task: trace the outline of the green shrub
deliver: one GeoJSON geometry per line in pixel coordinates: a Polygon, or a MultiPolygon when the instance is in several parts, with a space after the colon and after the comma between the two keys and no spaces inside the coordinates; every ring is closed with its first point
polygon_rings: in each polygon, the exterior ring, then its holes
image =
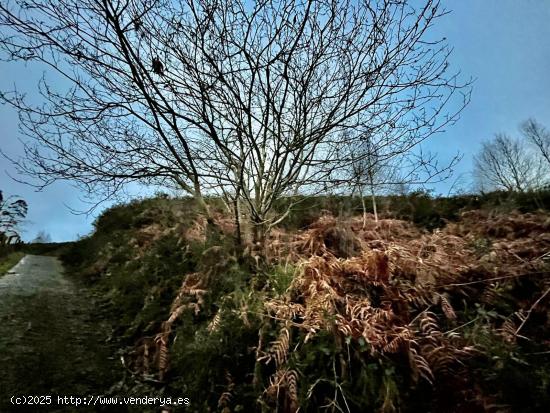
{"type": "Polygon", "coordinates": [[[1,256],[0,257],[0,276],[2,276],[3,275],[19,262],[24,255],[24,253],[20,252],[12,252],[5,255],[1,256]]]}

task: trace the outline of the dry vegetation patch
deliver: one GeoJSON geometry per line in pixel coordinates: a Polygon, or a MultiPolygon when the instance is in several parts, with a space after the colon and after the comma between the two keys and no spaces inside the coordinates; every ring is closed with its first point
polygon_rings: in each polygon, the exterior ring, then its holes
{"type": "MultiPolygon", "coordinates": [[[[522,411],[506,390],[510,368],[541,382],[536,386],[526,379],[539,406],[550,403],[542,395],[548,392],[544,354],[550,350],[548,214],[492,214],[483,210],[463,213],[458,221],[431,232],[399,219],[338,218],[326,213],[302,231],[274,228],[267,241],[265,262],[252,261],[253,245],[241,261],[230,247],[235,222],[220,212],[214,219],[221,229],[219,245],[208,241],[208,223],[199,214],[190,218],[185,226],[169,219],[165,223],[146,222],[130,233],[132,252],[119,258],[121,247],[105,246],[99,270],[108,275],[117,259],[125,272],[137,268],[131,276],[149,277],[150,289],[136,318],[143,325],[132,334],[133,342],[123,361],[133,378],[158,386],[183,386],[208,406],[227,412],[241,409],[290,412],[327,410],[358,411],[522,411]],[[171,277],[169,283],[149,275],[163,265],[171,277]],[[175,248],[187,262],[178,272],[174,270],[182,258],[174,256],[175,248]],[[156,310],[147,315],[150,306],[156,310]]],[[[121,287],[128,288],[124,277],[118,276],[121,287]]]]}
{"type": "MultiPolygon", "coordinates": [[[[331,217],[323,217],[305,231],[297,235],[291,244],[294,257],[301,257],[300,270],[284,297],[277,297],[265,302],[266,311],[280,323],[281,334],[264,353],[260,360],[273,363],[275,370],[266,394],[273,394],[276,388],[286,389],[287,405],[295,403],[290,387],[288,371],[292,371],[292,353],[322,332],[331,334],[337,349],[356,342],[356,350],[344,358],[337,358],[336,376],[344,383],[351,363],[367,358],[407,360],[413,384],[422,378],[437,388],[454,377],[471,374],[467,369],[466,359],[481,357],[487,349],[476,345],[464,332],[463,326],[473,322],[467,312],[483,301],[490,308],[500,299],[510,304],[508,311],[499,312],[485,327],[509,342],[519,339],[534,341],[541,339],[539,330],[543,330],[547,341],[550,322],[548,315],[548,266],[545,260],[550,250],[548,239],[548,217],[544,214],[527,214],[495,215],[473,211],[462,215],[461,221],[431,233],[418,230],[409,223],[397,220],[368,221],[364,227],[358,218],[341,222],[331,217]],[[533,328],[533,323],[527,319],[536,312],[544,327],[533,328]],[[518,334],[529,325],[534,336],[518,334]],[[476,244],[480,239],[484,242],[481,249],[476,244]],[[366,353],[361,349],[365,344],[368,349],[366,353]]],[[[471,395],[471,384],[463,383],[454,390],[476,400],[468,400],[473,404],[482,404],[491,398],[487,395],[471,395]]],[[[347,404],[345,394],[336,392],[329,402],[344,408],[347,404]]],[[[311,398],[316,387],[310,384],[308,394],[311,398]]]]}

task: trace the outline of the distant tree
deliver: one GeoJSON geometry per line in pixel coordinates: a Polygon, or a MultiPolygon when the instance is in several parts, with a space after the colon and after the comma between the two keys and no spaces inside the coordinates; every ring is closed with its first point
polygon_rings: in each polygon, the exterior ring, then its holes
{"type": "Polygon", "coordinates": [[[492,140],[484,142],[480,151],[474,158],[474,174],[479,185],[482,190],[501,190],[522,192],[539,188],[545,183],[545,177],[542,158],[528,148],[527,141],[520,139],[514,139],[504,134],[497,134],[492,140]]]}
{"type": "Polygon", "coordinates": [[[366,193],[370,193],[374,217],[376,222],[378,222],[378,215],[376,199],[376,189],[383,180],[383,174],[387,166],[382,164],[376,148],[372,145],[372,141],[368,140],[365,144],[366,150],[363,157],[358,157],[358,159],[352,154],[352,160],[351,164],[353,192],[358,191],[362,203],[363,215],[363,228],[366,224],[366,206],[365,197],[366,193]]]}
{"type": "Polygon", "coordinates": [[[401,146],[404,142],[395,141],[390,135],[382,134],[372,134],[359,131],[360,135],[357,139],[347,139],[355,144],[346,148],[347,154],[342,157],[350,159],[349,168],[346,175],[352,187],[352,193],[358,193],[362,200],[363,212],[363,220],[365,225],[366,209],[365,194],[370,197],[375,220],[378,221],[378,210],[376,200],[376,194],[398,192],[405,186],[422,186],[429,183],[435,183],[445,180],[451,176],[454,167],[460,159],[459,155],[454,156],[449,162],[443,165],[439,165],[436,155],[431,153],[426,153],[421,150],[412,151],[408,148],[401,146]]]}
{"type": "Polygon", "coordinates": [[[50,234],[43,230],[40,230],[32,242],[35,243],[49,243],[51,242],[51,238],[50,234]]]}
{"type": "Polygon", "coordinates": [[[363,214],[363,226],[366,226],[366,202],[365,197],[370,196],[375,221],[378,221],[378,211],[376,199],[377,192],[381,191],[388,179],[392,179],[394,170],[389,159],[385,159],[381,154],[380,149],[376,147],[372,139],[365,139],[363,142],[352,149],[350,166],[350,180],[353,196],[356,191],[361,199],[363,214]]]}
{"type": "Polygon", "coordinates": [[[528,119],[527,121],[523,122],[521,126],[521,130],[524,136],[537,150],[545,161],[547,170],[547,173],[550,173],[550,131],[548,130],[542,125],[533,119],[528,119]]]}
{"type": "Polygon", "coordinates": [[[68,91],[42,81],[39,88],[47,104],[32,106],[16,91],[2,94],[2,99],[19,109],[22,128],[27,137],[24,159],[14,160],[21,171],[37,178],[41,187],[59,179],[69,179],[94,195],[113,196],[128,182],[176,186],[194,197],[209,217],[205,194],[225,195],[234,210],[236,222],[246,216],[257,242],[261,242],[270,228],[285,218],[294,206],[291,201],[286,211],[275,213],[276,200],[299,192],[315,194],[345,183],[341,178],[350,165],[350,158],[337,156],[341,148],[358,143],[344,138],[344,131],[363,130],[380,137],[401,153],[408,152],[455,120],[469,98],[469,84],[460,83],[458,71],[450,72],[448,58],[451,52],[444,39],[431,37],[429,30],[445,12],[438,0],[404,1],[269,0],[254,2],[233,0],[175,1],[133,0],[30,0],[0,2],[0,49],[7,60],[38,61],[58,72],[70,85],[68,91]]]}
{"type": "Polygon", "coordinates": [[[18,226],[26,216],[28,211],[28,207],[27,202],[17,196],[12,196],[5,198],[2,191],[0,189],[0,245],[5,245],[21,241],[18,229],[18,226]]]}

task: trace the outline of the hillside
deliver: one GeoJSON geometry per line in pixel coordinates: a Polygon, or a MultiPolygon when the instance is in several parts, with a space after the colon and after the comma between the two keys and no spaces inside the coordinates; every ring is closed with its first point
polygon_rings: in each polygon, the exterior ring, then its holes
{"type": "Polygon", "coordinates": [[[549,276],[550,215],[542,211],[521,212],[491,208],[474,209],[479,199],[430,202],[428,218],[422,216],[422,197],[408,201],[411,221],[395,218],[406,213],[391,213],[391,199],[377,224],[369,214],[364,225],[354,206],[347,205],[340,199],[316,199],[270,234],[264,255],[249,244],[241,254],[232,236],[233,222],[213,199],[216,228],[214,232],[189,200],[158,197],[111,208],[96,220],[94,234],[64,248],[62,256],[67,269],[104,298],[101,307],[112,315],[112,332],[108,340],[118,344],[125,378],[110,390],[116,394],[189,396],[193,411],[349,411],[418,412],[547,411],[550,407],[550,280],[549,276]]]}

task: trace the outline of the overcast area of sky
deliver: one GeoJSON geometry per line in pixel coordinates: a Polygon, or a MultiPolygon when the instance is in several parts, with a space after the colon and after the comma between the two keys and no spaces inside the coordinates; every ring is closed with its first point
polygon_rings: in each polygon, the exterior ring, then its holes
{"type": "MultiPolygon", "coordinates": [[[[435,192],[446,194],[456,178],[462,186],[468,186],[473,165],[472,158],[479,148],[482,141],[491,137],[498,131],[516,135],[519,123],[531,116],[550,129],[550,0],[467,0],[453,1],[447,0],[444,5],[453,12],[441,19],[433,29],[432,34],[447,38],[454,51],[450,61],[453,68],[461,70],[465,78],[474,77],[475,81],[471,102],[462,114],[458,123],[432,139],[425,148],[438,153],[442,161],[449,160],[459,150],[464,156],[450,181],[434,186],[435,192]]],[[[80,200],[81,194],[67,183],[57,183],[40,192],[10,179],[5,172],[15,174],[13,168],[6,159],[0,157],[0,188],[6,195],[18,194],[29,202],[28,219],[23,228],[23,240],[32,240],[41,229],[51,235],[53,241],[72,240],[91,231],[93,219],[106,205],[91,216],[73,215],[66,205],[76,210],[87,208],[80,200]]],[[[15,84],[35,99],[36,82],[42,74],[41,69],[0,63],[0,90],[9,89],[15,84]]],[[[21,153],[21,146],[18,140],[18,119],[15,111],[5,105],[0,107],[0,148],[14,157],[21,153]]]]}

